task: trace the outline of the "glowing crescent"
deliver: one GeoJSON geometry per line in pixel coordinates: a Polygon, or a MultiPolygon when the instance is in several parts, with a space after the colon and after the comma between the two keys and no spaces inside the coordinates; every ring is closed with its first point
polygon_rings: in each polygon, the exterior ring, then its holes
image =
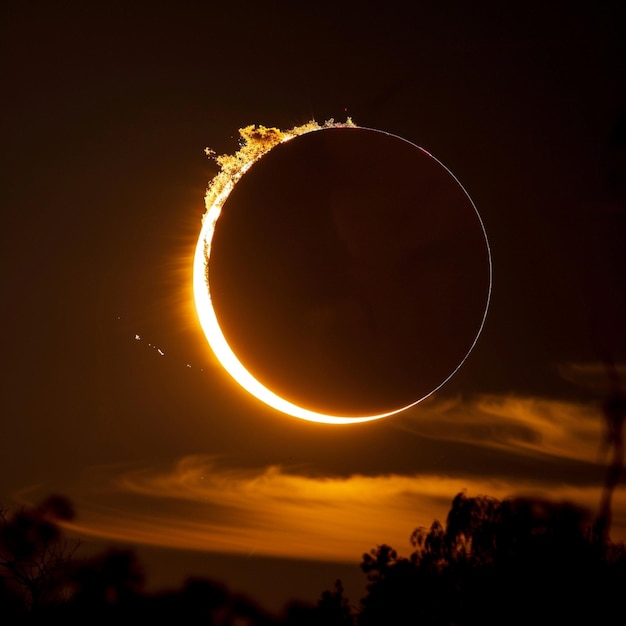
{"type": "MultiPolygon", "coordinates": [[[[205,198],[207,210],[204,217],[194,256],[193,277],[194,298],[200,323],[209,344],[220,363],[235,381],[248,392],[264,403],[279,411],[297,418],[320,423],[333,424],[351,424],[372,421],[396,414],[416,405],[434,393],[452,377],[468,357],[475,345],[484,325],[491,293],[492,272],[491,255],[483,223],[471,198],[456,177],[439,161],[427,153],[432,158],[448,172],[464,191],[471,203],[482,228],[487,247],[489,264],[489,288],[483,317],[477,334],[467,353],[449,376],[430,392],[421,398],[403,407],[381,414],[354,417],[328,415],[309,410],[285,400],[260,383],[242,364],[229,345],[218,322],[212,302],[208,273],[208,265],[215,228],[223,206],[232,190],[243,175],[258,160],[277,145],[300,135],[328,128],[358,128],[375,131],[404,141],[418,149],[423,150],[411,142],[390,133],[356,126],[349,118],[345,124],[336,124],[332,120],[321,126],[314,122],[287,131],[250,126],[240,131],[243,141],[243,147],[232,157],[224,156],[216,158],[222,170],[210,184],[205,198]]],[[[207,149],[207,154],[213,153],[207,149]]]]}

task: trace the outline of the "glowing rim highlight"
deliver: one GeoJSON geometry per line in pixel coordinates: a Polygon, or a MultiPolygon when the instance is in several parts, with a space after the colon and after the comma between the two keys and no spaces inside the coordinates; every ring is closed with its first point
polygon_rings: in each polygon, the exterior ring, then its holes
{"type": "MultiPolygon", "coordinates": [[[[425,150],[402,137],[380,130],[357,126],[349,119],[343,124],[335,124],[332,119],[321,126],[314,122],[286,131],[258,127],[262,138],[266,132],[270,138],[269,142],[262,139],[257,145],[244,145],[254,131],[254,126],[240,131],[244,141],[242,149],[232,157],[218,157],[217,162],[222,166],[222,170],[209,185],[205,199],[207,211],[203,217],[202,227],[195,250],[193,269],[193,284],[195,304],[200,324],[211,348],[222,366],[239,385],[262,402],[281,412],[297,418],[320,423],[339,425],[360,423],[378,420],[404,411],[420,403],[438,390],[458,371],[474,348],[483,329],[490,303],[492,286],[492,265],[491,252],[483,222],[473,201],[456,176],[442,163],[425,150]],[[330,128],[354,128],[373,131],[399,139],[424,152],[448,172],[461,188],[469,200],[481,225],[487,248],[489,267],[489,287],[483,317],[475,339],[466,354],[454,370],[437,387],[421,398],[401,408],[380,414],[364,416],[335,416],[316,412],[294,404],[277,395],[258,381],[242,364],[229,345],[218,322],[212,302],[208,277],[208,267],[213,236],[222,208],[235,185],[250,167],[275,146],[307,133],[330,128]]],[[[207,149],[208,156],[213,153],[207,149]]]]}

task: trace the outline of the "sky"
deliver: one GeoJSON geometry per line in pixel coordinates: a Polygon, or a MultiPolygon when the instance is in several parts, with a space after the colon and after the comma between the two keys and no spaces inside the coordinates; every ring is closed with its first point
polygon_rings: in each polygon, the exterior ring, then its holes
{"type": "MultiPolygon", "coordinates": [[[[525,495],[572,501],[597,512],[608,454],[602,408],[615,378],[626,388],[626,255],[626,108],[624,12],[619,3],[515,3],[505,10],[496,2],[336,3],[245,2],[159,2],[4,2],[1,10],[2,115],[1,248],[3,345],[0,396],[0,502],[11,507],[36,503],[51,492],[69,496],[78,511],[72,530],[94,545],[129,542],[141,551],[151,585],[178,584],[185,575],[198,573],[222,580],[272,607],[293,596],[313,600],[341,576],[354,602],[364,585],[358,566],[362,554],[384,542],[408,556],[412,529],[443,518],[458,491],[498,497],[525,495]],[[456,175],[477,206],[489,240],[493,273],[490,305],[480,337],[462,367],[435,394],[405,412],[375,422],[337,426],[300,421],[264,405],[233,381],[214,356],[199,325],[192,293],[193,254],[200,231],[208,183],[220,170],[204,149],[223,155],[239,150],[239,129],[253,124],[286,129],[309,122],[349,117],[359,126],[386,131],[425,149],[456,175]]],[[[621,484],[613,496],[613,539],[626,540],[626,492],[621,484]]],[[[380,152],[380,172],[397,171],[380,152]]],[[[406,329],[405,306],[398,306],[397,323],[406,329]]],[[[406,165],[398,165],[402,185],[407,183],[406,165]]]]}

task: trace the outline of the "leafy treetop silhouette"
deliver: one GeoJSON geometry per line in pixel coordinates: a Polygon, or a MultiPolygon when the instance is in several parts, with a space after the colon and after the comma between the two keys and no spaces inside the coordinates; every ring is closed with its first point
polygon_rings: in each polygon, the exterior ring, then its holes
{"type": "Polygon", "coordinates": [[[409,558],[400,557],[392,547],[382,544],[363,556],[361,567],[368,579],[367,594],[362,600],[357,619],[359,626],[391,624],[542,624],[575,622],[610,623],[611,616],[622,609],[619,590],[626,581],[626,554],[623,544],[614,545],[597,533],[591,513],[577,506],[530,498],[512,498],[501,501],[487,496],[469,497],[462,491],[454,498],[444,526],[436,519],[430,528],[418,527],[410,537],[414,550],[409,558]]]}

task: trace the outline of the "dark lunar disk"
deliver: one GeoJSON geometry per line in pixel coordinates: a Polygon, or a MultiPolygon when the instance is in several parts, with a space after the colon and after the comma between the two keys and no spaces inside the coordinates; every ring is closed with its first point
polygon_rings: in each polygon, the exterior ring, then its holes
{"type": "Polygon", "coordinates": [[[377,414],[399,409],[428,395],[455,371],[474,343],[484,317],[490,286],[490,261],[483,227],[470,199],[451,174],[426,152],[399,138],[378,131],[356,128],[332,128],[306,134],[276,147],[245,174],[228,198],[216,227],[209,266],[209,281],[214,308],[224,335],[242,364],[265,386],[291,403],[326,414],[352,416],[377,414]]]}

